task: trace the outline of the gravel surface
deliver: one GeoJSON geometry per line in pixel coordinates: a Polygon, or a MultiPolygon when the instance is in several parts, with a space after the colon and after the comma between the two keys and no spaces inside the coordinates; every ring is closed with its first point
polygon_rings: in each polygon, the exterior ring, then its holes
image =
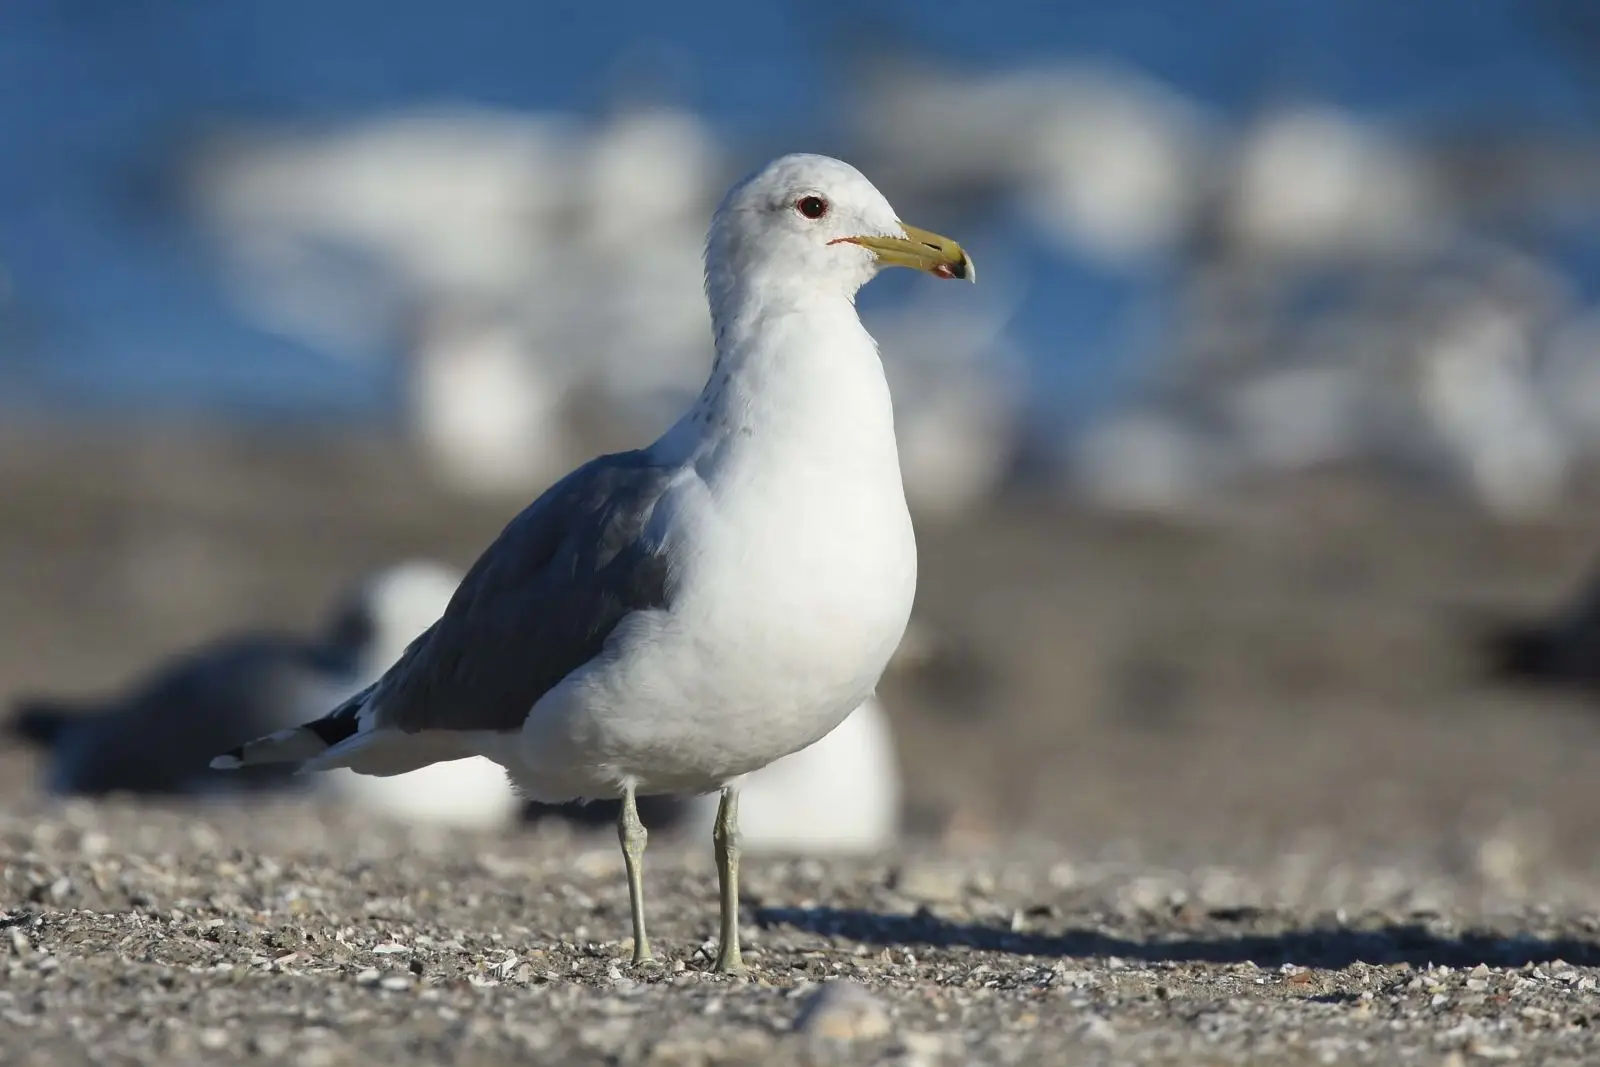
{"type": "Polygon", "coordinates": [[[610,837],[541,831],[493,835],[437,834],[372,823],[297,801],[256,810],[22,805],[0,819],[6,865],[0,919],[0,1047],[7,1062],[47,1064],[373,1063],[745,1064],[1342,1063],[1595,1062],[1600,1056],[1600,890],[1558,874],[1537,898],[1426,866],[1355,861],[1310,849],[1233,867],[1171,868],[1135,855],[1070,858],[1051,845],[980,854],[924,849],[868,860],[747,859],[748,980],[709,975],[715,892],[708,847],[667,841],[646,859],[650,915],[662,966],[637,970],[627,961],[626,900],[618,851],[610,837]]]}

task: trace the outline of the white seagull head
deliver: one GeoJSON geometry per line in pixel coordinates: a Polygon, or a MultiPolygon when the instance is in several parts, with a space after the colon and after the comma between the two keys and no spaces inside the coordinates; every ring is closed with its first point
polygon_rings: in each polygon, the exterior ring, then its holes
{"type": "Polygon", "coordinates": [[[742,283],[769,292],[795,286],[852,296],[884,266],[906,266],[942,277],[975,280],[975,269],[969,256],[956,241],[902,222],[886,198],[855,167],[834,158],[809,154],[794,154],[778,158],[735,185],[721,203],[711,224],[706,259],[708,288],[714,292],[742,283]]]}

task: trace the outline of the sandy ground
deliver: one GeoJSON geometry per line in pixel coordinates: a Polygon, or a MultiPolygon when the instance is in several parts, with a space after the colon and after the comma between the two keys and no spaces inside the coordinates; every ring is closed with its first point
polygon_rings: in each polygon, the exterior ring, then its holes
{"type": "MultiPolygon", "coordinates": [[[[748,982],[706,975],[715,881],[706,842],[652,841],[647,877],[662,969],[639,972],[626,963],[626,898],[614,839],[549,829],[474,836],[411,831],[295,800],[260,809],[56,804],[36,798],[27,754],[0,751],[0,1061],[20,1063],[751,1063],[1351,1063],[1596,1062],[1600,1019],[1600,716],[1581,701],[1488,685],[1467,636],[1472,611],[1553,607],[1600,554],[1600,514],[1583,510],[1532,526],[1492,526],[1443,501],[1332,476],[1290,487],[1264,488],[1184,525],[1093,516],[1022,500],[956,526],[923,525],[919,616],[935,652],[884,687],[901,741],[913,834],[896,854],[862,860],[747,859],[745,912],[755,971],[748,982]]],[[[311,625],[331,591],[361,569],[420,551],[465,563],[516,506],[460,503],[421,482],[403,452],[382,441],[304,438],[295,444],[171,431],[69,438],[10,430],[0,446],[0,691],[92,692],[124,682],[152,658],[233,625],[311,625]]]]}
{"type": "Polygon", "coordinates": [[[1591,881],[1562,884],[1559,905],[1543,890],[1517,893],[1417,861],[1353,859],[1341,849],[1181,869],[1135,855],[1094,857],[1048,848],[961,855],[925,847],[866,861],[746,860],[747,980],[708,975],[715,900],[709,850],[680,843],[653,851],[646,870],[659,967],[631,966],[620,858],[612,840],[551,835],[428,835],[340,820],[337,813],[294,805],[200,812],[90,806],[42,811],[23,804],[0,820],[7,855],[0,1044],[15,1063],[394,1063],[729,1064],[840,1063],[1444,1063],[1497,1059],[1582,1063],[1599,1057],[1600,897],[1591,881]]]}

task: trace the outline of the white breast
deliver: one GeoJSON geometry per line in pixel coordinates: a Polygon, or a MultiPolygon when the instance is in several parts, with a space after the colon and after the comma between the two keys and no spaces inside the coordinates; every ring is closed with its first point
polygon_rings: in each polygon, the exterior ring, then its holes
{"type": "Polygon", "coordinates": [[[688,588],[681,610],[700,635],[715,635],[717,668],[683,680],[706,704],[726,707],[735,719],[729,730],[782,738],[797,748],[821,737],[870,694],[904,632],[916,587],[916,547],[899,480],[874,477],[860,465],[850,470],[829,470],[822,465],[784,479],[752,479],[723,496],[725,507],[717,536],[724,550],[705,556],[705,566],[688,588]]]}
{"type": "Polygon", "coordinates": [[[870,693],[904,631],[916,583],[916,548],[901,481],[889,391],[875,348],[852,312],[823,330],[813,321],[804,346],[785,347],[779,335],[777,357],[746,365],[709,409],[725,423],[703,446],[697,466],[710,490],[715,509],[703,530],[710,550],[699,557],[705,570],[683,606],[723,639],[741,666],[716,684],[752,691],[729,701],[749,729],[807,744],[835,726],[870,693]]]}

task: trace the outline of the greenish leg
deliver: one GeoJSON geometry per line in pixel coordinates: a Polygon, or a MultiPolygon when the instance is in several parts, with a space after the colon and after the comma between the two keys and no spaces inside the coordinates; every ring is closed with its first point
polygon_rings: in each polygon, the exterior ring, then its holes
{"type": "Polygon", "coordinates": [[[618,835],[623,849],[629,891],[634,943],[633,964],[641,964],[653,961],[645,926],[643,901],[642,862],[648,835],[637,811],[634,786],[629,785],[625,788],[618,820],[618,835]]]}
{"type": "Polygon", "coordinates": [[[740,852],[738,838],[738,789],[730,785],[722,790],[713,836],[715,857],[719,877],[721,912],[721,941],[715,970],[722,973],[743,974],[746,969],[741,956],[739,937],[739,905],[738,876],[740,852]]]}

